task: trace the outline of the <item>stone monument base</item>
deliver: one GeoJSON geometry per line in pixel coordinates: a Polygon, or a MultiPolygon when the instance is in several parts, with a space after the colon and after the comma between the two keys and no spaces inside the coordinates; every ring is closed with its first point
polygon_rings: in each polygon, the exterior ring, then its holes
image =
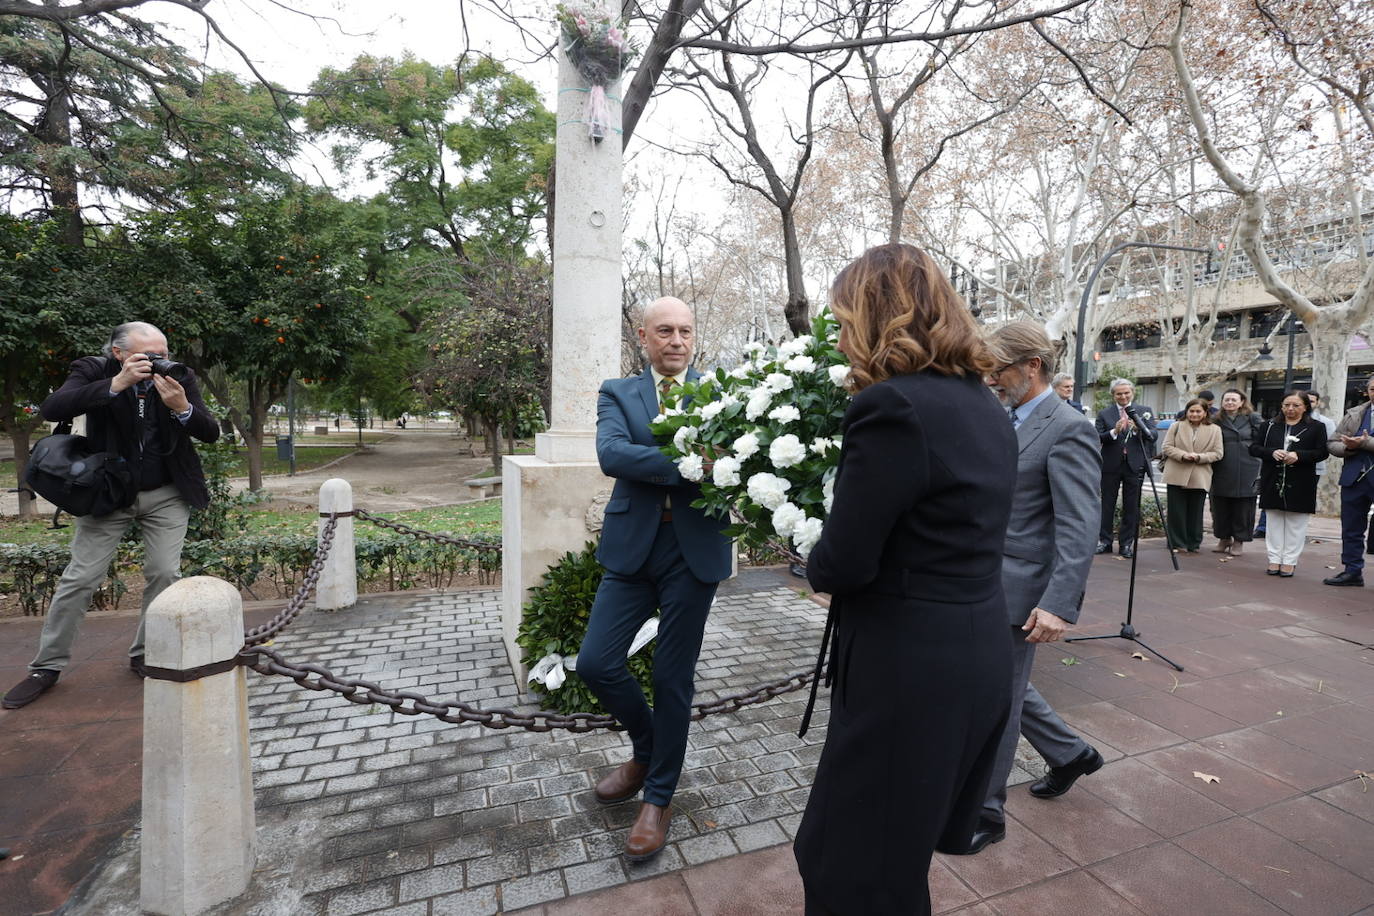
{"type": "Polygon", "coordinates": [[[604,476],[594,458],[589,461],[548,461],[538,456],[518,455],[503,458],[503,526],[502,625],[505,647],[520,688],[524,690],[529,668],[521,663],[521,651],[515,641],[530,587],[538,585],[544,572],[567,552],[579,552],[588,540],[597,538],[604,506],[614,482],[604,476]]]}

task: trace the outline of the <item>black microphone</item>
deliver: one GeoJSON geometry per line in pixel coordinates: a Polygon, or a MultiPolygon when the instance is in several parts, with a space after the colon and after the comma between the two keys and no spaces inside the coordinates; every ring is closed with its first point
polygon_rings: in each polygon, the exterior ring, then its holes
{"type": "Polygon", "coordinates": [[[1143,423],[1134,404],[1124,407],[1127,417],[1132,420],[1134,424],[1144,438],[1153,440],[1153,436],[1148,428],[1143,423]]]}

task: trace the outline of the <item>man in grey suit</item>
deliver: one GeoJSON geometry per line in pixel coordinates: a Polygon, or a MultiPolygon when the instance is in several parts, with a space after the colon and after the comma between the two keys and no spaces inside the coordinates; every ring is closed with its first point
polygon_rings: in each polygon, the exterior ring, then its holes
{"type": "Polygon", "coordinates": [[[1056,396],[1048,384],[1054,369],[1053,345],[1039,324],[1022,321],[1002,326],[989,335],[989,346],[1001,365],[987,381],[1006,407],[1017,432],[1018,464],[1011,516],[1004,549],[1002,578],[1013,641],[1012,711],[1003,736],[979,827],[966,854],[973,854],[1005,837],[1006,781],[1012,767],[1019,734],[1023,733],[1050,765],[1045,777],[1031,786],[1031,795],[1046,799],[1064,794],[1078,777],[1095,771],[1102,765],[1101,755],[1070,729],[1029,682],[1036,644],[1060,640],[1067,626],[1077,621],[1092,562],[1100,510],[1100,448],[1093,422],[1056,396]]]}

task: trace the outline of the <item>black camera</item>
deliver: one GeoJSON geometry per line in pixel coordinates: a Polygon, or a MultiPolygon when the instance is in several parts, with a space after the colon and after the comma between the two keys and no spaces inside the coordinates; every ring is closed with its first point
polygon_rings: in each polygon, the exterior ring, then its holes
{"type": "Polygon", "coordinates": [[[157,355],[144,353],[149,360],[153,373],[169,377],[179,382],[184,381],[190,373],[190,369],[185,365],[157,355]]]}

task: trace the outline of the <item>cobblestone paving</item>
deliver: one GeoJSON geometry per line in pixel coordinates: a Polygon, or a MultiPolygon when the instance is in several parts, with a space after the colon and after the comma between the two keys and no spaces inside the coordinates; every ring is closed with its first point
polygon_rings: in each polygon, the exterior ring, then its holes
{"type": "MultiPolygon", "coordinates": [[[[797,828],[826,733],[828,693],[822,690],[807,738],[795,737],[807,694],[801,691],[731,714],[718,714],[693,724],[668,847],[653,861],[632,866],[619,854],[639,801],[601,807],[591,795],[593,781],[629,757],[629,741],[621,732],[539,734],[452,725],[425,717],[407,717],[299,687],[287,679],[250,675],[250,710],[259,820],[319,822],[319,847],[295,912],[336,916],[365,913],[429,916],[496,914],[789,841],[797,828]]],[[[486,706],[535,706],[533,698],[518,691],[501,642],[499,591],[464,592],[367,600],[339,614],[307,614],[275,646],[293,661],[314,661],[342,675],[486,706]]],[[[810,600],[772,585],[759,591],[734,581],[723,588],[711,615],[698,668],[698,701],[707,700],[808,668],[814,661],[825,611],[810,600]]],[[[1018,769],[1012,783],[1031,778],[1018,769]]]]}

